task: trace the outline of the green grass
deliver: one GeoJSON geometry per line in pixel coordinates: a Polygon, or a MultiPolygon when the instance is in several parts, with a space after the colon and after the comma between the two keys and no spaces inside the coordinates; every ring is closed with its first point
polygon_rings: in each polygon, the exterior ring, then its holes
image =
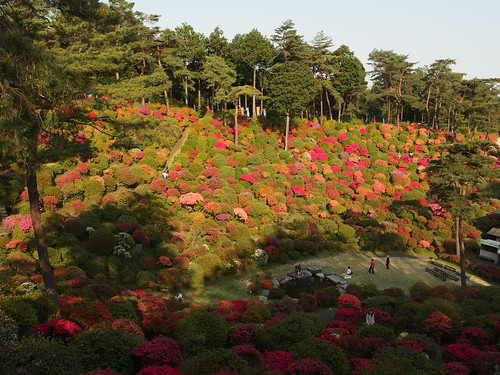
{"type": "MultiPolygon", "coordinates": [[[[386,270],[385,263],[386,254],[377,254],[353,250],[340,253],[325,253],[294,263],[282,264],[273,262],[262,268],[258,268],[243,274],[226,276],[220,279],[206,284],[204,288],[195,290],[187,290],[185,294],[187,300],[199,303],[206,306],[212,306],[219,300],[249,299],[254,296],[248,292],[247,285],[254,281],[256,273],[260,271],[269,271],[273,278],[279,278],[294,270],[295,263],[300,263],[303,268],[313,265],[321,267],[324,272],[332,272],[336,274],[344,273],[349,265],[353,271],[354,275],[351,281],[363,284],[369,283],[373,284],[380,290],[393,287],[401,288],[406,291],[417,282],[423,282],[431,286],[445,285],[451,287],[460,285],[460,283],[449,280],[444,282],[426,272],[428,257],[411,256],[399,253],[389,254],[391,259],[391,268],[386,270]],[[368,273],[368,268],[371,257],[376,263],[374,275],[368,273]]],[[[473,275],[467,284],[490,285],[473,275]]]]}

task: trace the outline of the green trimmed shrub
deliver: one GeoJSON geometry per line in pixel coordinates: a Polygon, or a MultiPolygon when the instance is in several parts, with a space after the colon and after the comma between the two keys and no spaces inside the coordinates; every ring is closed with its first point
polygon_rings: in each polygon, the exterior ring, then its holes
{"type": "Polygon", "coordinates": [[[257,331],[256,338],[258,348],[263,351],[274,350],[288,350],[296,344],[309,339],[315,336],[324,328],[325,324],[317,315],[303,312],[293,312],[275,325],[275,326],[257,331]]]}
{"type": "Polygon", "coordinates": [[[297,344],[291,348],[291,352],[296,360],[303,359],[309,359],[321,362],[335,371],[335,375],[349,375],[350,373],[347,360],[347,357],[344,351],[340,348],[317,338],[312,338],[297,344]]]}
{"type": "Polygon", "coordinates": [[[199,310],[192,312],[180,320],[175,327],[172,337],[177,340],[180,344],[182,351],[188,355],[195,355],[207,350],[216,349],[221,348],[225,346],[228,333],[228,328],[226,323],[223,318],[216,314],[211,312],[199,310]]]}
{"type": "Polygon", "coordinates": [[[0,352],[0,373],[4,374],[57,375],[78,375],[84,373],[80,360],[78,351],[73,345],[69,345],[57,339],[37,335],[24,338],[18,346],[9,348],[0,352]]]}
{"type": "Polygon", "coordinates": [[[419,375],[423,374],[430,375],[442,375],[442,371],[439,364],[425,357],[421,352],[399,348],[393,348],[389,347],[384,349],[375,355],[375,360],[378,360],[371,368],[369,372],[372,375],[403,374],[408,375],[419,375]]]}
{"type": "Polygon", "coordinates": [[[357,332],[357,334],[364,337],[373,338],[382,338],[386,342],[391,345],[396,341],[397,337],[396,333],[392,327],[387,326],[378,324],[372,325],[365,325],[360,328],[357,332]]]}
{"type": "Polygon", "coordinates": [[[53,299],[49,294],[40,292],[31,292],[22,296],[23,300],[27,302],[35,309],[37,316],[39,322],[44,322],[50,320],[54,318],[57,312],[57,307],[53,299]]]}
{"type": "Polygon", "coordinates": [[[212,254],[208,254],[202,255],[194,259],[193,263],[200,265],[202,267],[203,271],[204,278],[208,280],[212,278],[216,275],[217,270],[222,266],[222,262],[219,256],[215,254],[211,253],[212,254]]]}
{"type": "Polygon", "coordinates": [[[91,233],[87,245],[90,250],[99,255],[110,255],[117,243],[117,240],[112,231],[106,228],[100,228],[91,233]]]}
{"type": "Polygon", "coordinates": [[[17,272],[17,273],[26,275],[33,274],[37,267],[37,261],[27,254],[23,252],[17,251],[13,251],[8,254],[6,258],[11,268],[17,272]]]}
{"type": "Polygon", "coordinates": [[[208,348],[207,351],[201,353],[187,360],[185,364],[182,367],[183,373],[187,375],[202,375],[223,374],[230,374],[251,375],[252,373],[245,360],[236,354],[226,349],[221,348],[213,349],[208,348]]]}
{"type": "Polygon", "coordinates": [[[129,333],[119,330],[104,327],[102,328],[95,328],[84,331],[74,337],[75,345],[77,349],[84,371],[91,371],[105,368],[109,368],[119,372],[125,375],[130,374],[134,374],[134,361],[129,352],[139,344],[146,341],[143,337],[138,335],[129,333]]]}
{"type": "Polygon", "coordinates": [[[32,328],[32,326],[40,322],[38,318],[36,309],[27,301],[21,296],[0,296],[0,310],[3,310],[5,314],[15,320],[18,325],[19,331],[22,335],[27,332],[32,328]]]}

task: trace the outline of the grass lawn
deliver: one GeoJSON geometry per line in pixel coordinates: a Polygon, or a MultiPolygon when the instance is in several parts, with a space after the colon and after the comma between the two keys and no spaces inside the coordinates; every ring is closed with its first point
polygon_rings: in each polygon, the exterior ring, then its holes
{"type": "MultiPolygon", "coordinates": [[[[325,253],[299,261],[303,268],[314,265],[322,268],[323,272],[331,272],[337,274],[344,273],[349,265],[353,272],[352,282],[356,282],[361,284],[372,283],[379,289],[394,287],[401,288],[406,291],[417,282],[423,282],[431,286],[445,285],[450,286],[460,286],[460,281],[456,282],[449,280],[443,281],[426,272],[425,268],[429,266],[428,257],[420,257],[397,253],[389,254],[391,261],[390,269],[386,269],[385,262],[386,254],[377,254],[355,250],[350,250],[345,252],[335,253],[325,253]],[[375,260],[375,274],[369,274],[368,269],[371,258],[375,260]]],[[[194,301],[206,306],[214,305],[218,300],[248,299],[254,296],[248,293],[247,285],[255,280],[255,272],[270,271],[273,278],[281,278],[293,270],[296,263],[282,264],[273,262],[268,265],[253,272],[237,275],[230,275],[213,282],[207,283],[203,289],[185,291],[185,296],[188,301],[194,301]]],[[[485,281],[472,275],[467,284],[491,285],[485,281]]]]}

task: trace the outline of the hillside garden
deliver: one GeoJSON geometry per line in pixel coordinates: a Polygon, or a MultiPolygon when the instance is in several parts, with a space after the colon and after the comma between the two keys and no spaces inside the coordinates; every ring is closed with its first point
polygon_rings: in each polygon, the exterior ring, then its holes
{"type": "Polygon", "coordinates": [[[172,31],[151,26],[158,18],[133,11],[133,4],[122,0],[1,0],[0,9],[0,202],[3,209],[0,230],[0,374],[175,375],[318,374],[352,375],[373,374],[495,375],[500,367],[498,265],[478,261],[479,240],[500,223],[495,211],[500,208],[498,146],[498,79],[468,80],[451,71],[452,59],[438,60],[429,67],[417,68],[403,55],[375,49],[370,55],[372,87],[367,89],[364,67],[346,45],[332,52],[333,41],[321,32],[310,45],[295,31],[293,21],[285,21],[269,39],[256,30],[236,36],[230,44],[218,28],[207,38],[186,24],[172,31]],[[340,287],[327,282],[294,295],[279,281],[300,263],[306,269],[319,265],[332,279],[351,267],[355,275],[340,287]],[[460,279],[443,281],[426,271],[429,258],[460,271],[460,279]],[[375,275],[366,272],[371,258],[377,259],[375,275]],[[386,254],[392,258],[390,269],[383,268],[386,254]],[[364,319],[371,310],[376,323],[364,319]]]}
{"type": "MultiPolygon", "coordinates": [[[[470,136],[438,132],[417,124],[345,123],[330,121],[324,124],[296,118],[289,139],[289,151],[283,151],[284,139],[271,124],[240,116],[238,146],[234,142],[233,129],[210,112],[201,117],[186,107],[168,111],[164,105],[116,105],[105,99],[89,99],[79,104],[86,110],[87,120],[73,140],[75,148],[86,151],[41,167],[37,178],[45,237],[59,295],[59,310],[43,291],[23,177],[14,166],[3,173],[5,199],[13,203],[13,214],[3,219],[1,305],[4,323],[3,340],[6,355],[14,359],[3,367],[8,374],[20,367],[34,373],[80,373],[109,368],[106,373],[140,374],[257,373],[362,373],[364,367],[381,374],[394,361],[402,361],[419,373],[482,373],[477,369],[497,362],[498,314],[496,287],[499,273],[495,266],[468,261],[468,271],[488,282],[470,282],[466,291],[450,284],[411,282],[411,271],[403,272],[408,289],[398,284],[377,286],[377,282],[350,283],[342,293],[336,286],[303,294],[298,300],[288,299],[280,288],[271,291],[268,303],[251,294],[229,301],[217,294],[213,300],[201,299],[206,307],[196,303],[206,283],[216,280],[219,285],[243,282],[254,294],[296,263],[327,262],[325,268],[340,274],[347,264],[327,264],[330,259],[349,261],[358,274],[366,271],[369,256],[383,255],[430,256],[457,263],[453,218],[446,208],[430,200],[426,167],[442,155],[439,146],[448,142],[471,142],[470,136]],[[375,309],[377,324],[371,328],[362,324],[367,309],[375,309]],[[49,352],[58,353],[58,364],[45,360],[38,371],[32,367],[49,352]],[[332,309],[332,321],[326,324],[312,311],[332,309]],[[185,292],[189,302],[176,302],[172,293],[185,292]],[[185,129],[192,128],[184,144],[177,143],[185,129]],[[171,166],[167,179],[160,178],[167,161],[171,166]],[[109,351],[117,346],[121,352],[119,362],[109,351]],[[200,337],[189,335],[201,329],[211,330],[200,337]],[[343,306],[344,298],[356,301],[354,306],[343,306]],[[176,144],[181,147],[178,155],[169,155],[176,144]],[[321,351],[336,353],[320,359],[321,351]],[[407,332],[412,339],[403,339],[400,332],[407,332]],[[424,351],[432,360],[422,362],[424,351]],[[289,331],[299,323],[299,332],[289,331]],[[38,348],[30,359],[25,355],[38,348]],[[244,332],[245,338],[231,338],[244,332]],[[341,255],[351,251],[355,257],[341,255]]],[[[498,208],[498,199],[472,201],[463,229],[467,256],[477,255],[479,237],[496,223],[489,212],[498,208]]],[[[411,266],[412,258],[393,258],[394,274],[403,263],[411,266]]],[[[382,261],[376,276],[384,278],[382,261]]]]}

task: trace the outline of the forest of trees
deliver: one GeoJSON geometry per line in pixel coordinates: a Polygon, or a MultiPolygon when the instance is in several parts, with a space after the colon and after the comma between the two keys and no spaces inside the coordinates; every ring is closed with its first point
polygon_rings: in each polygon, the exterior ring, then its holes
{"type": "Polygon", "coordinates": [[[162,30],[154,25],[160,17],[134,11],[133,4],[123,0],[112,0],[107,4],[95,1],[78,14],[65,12],[59,8],[50,7],[50,1],[4,1],[0,2],[3,14],[35,12],[39,15],[31,27],[37,27],[36,41],[73,75],[83,77],[92,88],[88,93],[120,100],[163,102],[167,105],[187,105],[199,111],[247,108],[250,115],[259,115],[265,107],[267,115],[317,118],[321,122],[328,119],[348,121],[352,118],[396,123],[401,121],[418,122],[449,131],[476,131],[495,132],[500,117],[499,78],[466,80],[464,74],[453,71],[454,59],[438,59],[429,66],[418,67],[405,56],[390,50],[373,50],[369,56],[369,67],[365,67],[346,44],[335,48],[331,37],[319,31],[312,42],[304,41],[291,20],[284,21],[269,38],[254,29],[247,33],[235,35],[230,42],[218,26],[206,37],[187,24],[171,29],[162,30]]]}

